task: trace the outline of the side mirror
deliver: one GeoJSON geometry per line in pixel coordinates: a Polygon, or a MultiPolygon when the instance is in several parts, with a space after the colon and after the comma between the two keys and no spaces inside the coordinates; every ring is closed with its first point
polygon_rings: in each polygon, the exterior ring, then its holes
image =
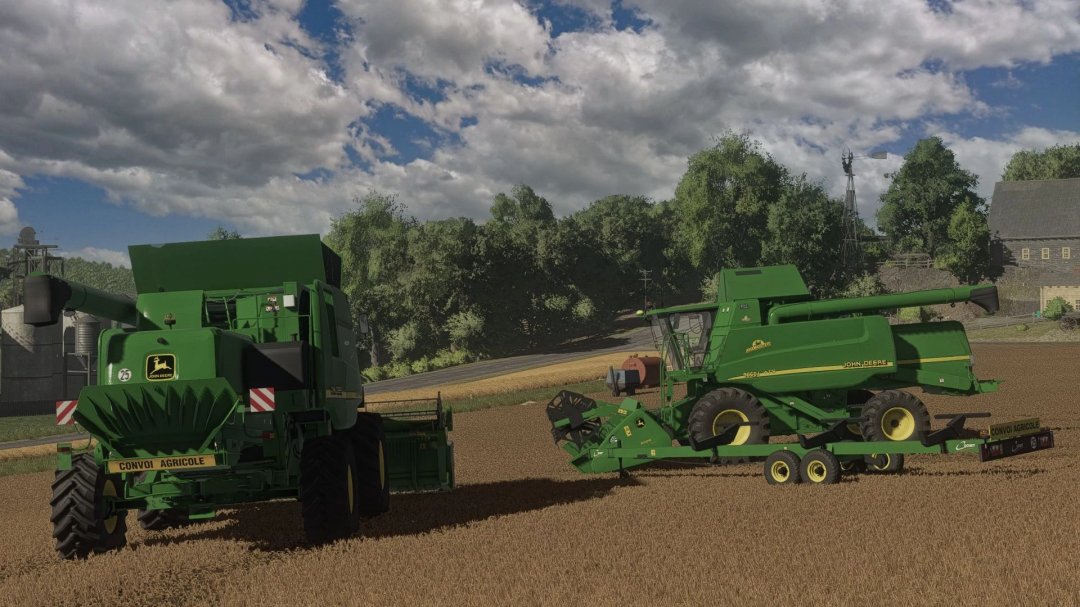
{"type": "Polygon", "coordinates": [[[357,317],[358,326],[358,330],[360,334],[366,334],[369,332],[368,317],[364,314],[362,314],[357,317]]]}

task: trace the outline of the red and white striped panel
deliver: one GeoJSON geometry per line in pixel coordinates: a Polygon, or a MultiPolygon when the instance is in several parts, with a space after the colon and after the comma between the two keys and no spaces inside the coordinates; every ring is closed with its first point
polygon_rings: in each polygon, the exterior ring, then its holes
{"type": "Polygon", "coordinates": [[[249,390],[249,403],[248,412],[254,413],[271,412],[275,410],[275,397],[274,388],[258,388],[249,390]]]}
{"type": "Polygon", "coordinates": [[[57,425],[68,425],[74,423],[73,416],[77,404],[77,400],[72,400],[68,401],[56,401],[56,407],[57,425]]]}

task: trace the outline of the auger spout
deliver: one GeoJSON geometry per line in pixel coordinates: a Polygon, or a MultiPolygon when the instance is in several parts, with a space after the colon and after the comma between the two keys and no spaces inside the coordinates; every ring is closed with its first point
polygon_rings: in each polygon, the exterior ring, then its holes
{"type": "Polygon", "coordinates": [[[995,312],[999,308],[996,285],[978,285],[974,286],[918,291],[914,292],[853,298],[810,301],[776,306],[771,309],[768,315],[768,325],[775,325],[785,320],[792,319],[808,320],[832,314],[877,312],[884,309],[963,302],[972,302],[989,312],[995,312]]]}
{"type": "Polygon", "coordinates": [[[134,300],[107,293],[94,288],[46,274],[36,273],[24,278],[24,322],[37,327],[55,325],[64,309],[73,309],[133,326],[137,326],[139,315],[134,300]]]}

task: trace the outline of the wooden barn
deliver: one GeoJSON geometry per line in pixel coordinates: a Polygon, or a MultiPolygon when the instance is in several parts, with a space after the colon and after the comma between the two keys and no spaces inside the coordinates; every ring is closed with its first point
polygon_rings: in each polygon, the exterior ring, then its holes
{"type": "Polygon", "coordinates": [[[988,219],[991,238],[991,266],[998,268],[1009,266],[1033,268],[1059,273],[1071,273],[1080,268],[1080,179],[1001,182],[996,183],[988,219]]]}

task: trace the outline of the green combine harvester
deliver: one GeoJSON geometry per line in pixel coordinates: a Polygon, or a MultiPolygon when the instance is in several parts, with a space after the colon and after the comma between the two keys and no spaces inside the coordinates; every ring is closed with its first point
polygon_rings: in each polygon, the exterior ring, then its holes
{"type": "MultiPolygon", "coordinates": [[[[438,402],[433,410],[383,414],[365,412],[357,339],[348,300],[340,289],[341,259],[314,235],[298,236],[137,246],[129,248],[138,297],[136,302],[42,273],[25,278],[24,322],[38,327],[56,323],[61,315],[81,311],[117,321],[126,327],[104,331],[99,338],[98,385],[83,388],[77,401],[57,403],[58,422],[80,424],[96,442],[91,451],[61,443],[51,505],[57,551],[66,559],[124,547],[127,511],[134,510],[143,529],[159,530],[213,517],[221,505],[299,497],[306,538],[316,544],[354,534],[361,519],[388,511],[391,491],[451,490],[454,486],[453,443],[447,439],[453,413],[438,402]]],[[[360,316],[358,329],[366,334],[366,319],[360,316]]]]}
{"type": "MultiPolygon", "coordinates": [[[[663,360],[660,388],[662,406],[652,411],[630,398],[617,405],[598,401],[563,391],[546,406],[554,437],[581,472],[609,472],[668,458],[708,457],[715,463],[736,463],[766,456],[766,476],[772,481],[836,482],[842,470],[901,471],[904,453],[980,450],[985,459],[996,459],[1002,445],[994,440],[1014,440],[999,433],[984,439],[963,439],[965,420],[987,414],[945,415],[947,427],[931,433],[931,418],[923,402],[903,388],[917,387],[928,393],[964,396],[997,391],[998,381],[982,381],[973,374],[974,360],[961,322],[937,322],[891,325],[881,310],[969,301],[992,313],[999,308],[996,287],[987,285],[833,300],[814,300],[794,265],[722,271],[717,301],[640,313],[649,323],[663,360]],[[770,443],[771,438],[794,435],[799,442],[770,443]],[[676,385],[685,387],[685,396],[676,399],[676,385]]],[[[1053,435],[1046,431],[1007,455],[1052,447],[1053,435]]],[[[633,390],[634,377],[608,377],[610,383],[633,390]]]]}

